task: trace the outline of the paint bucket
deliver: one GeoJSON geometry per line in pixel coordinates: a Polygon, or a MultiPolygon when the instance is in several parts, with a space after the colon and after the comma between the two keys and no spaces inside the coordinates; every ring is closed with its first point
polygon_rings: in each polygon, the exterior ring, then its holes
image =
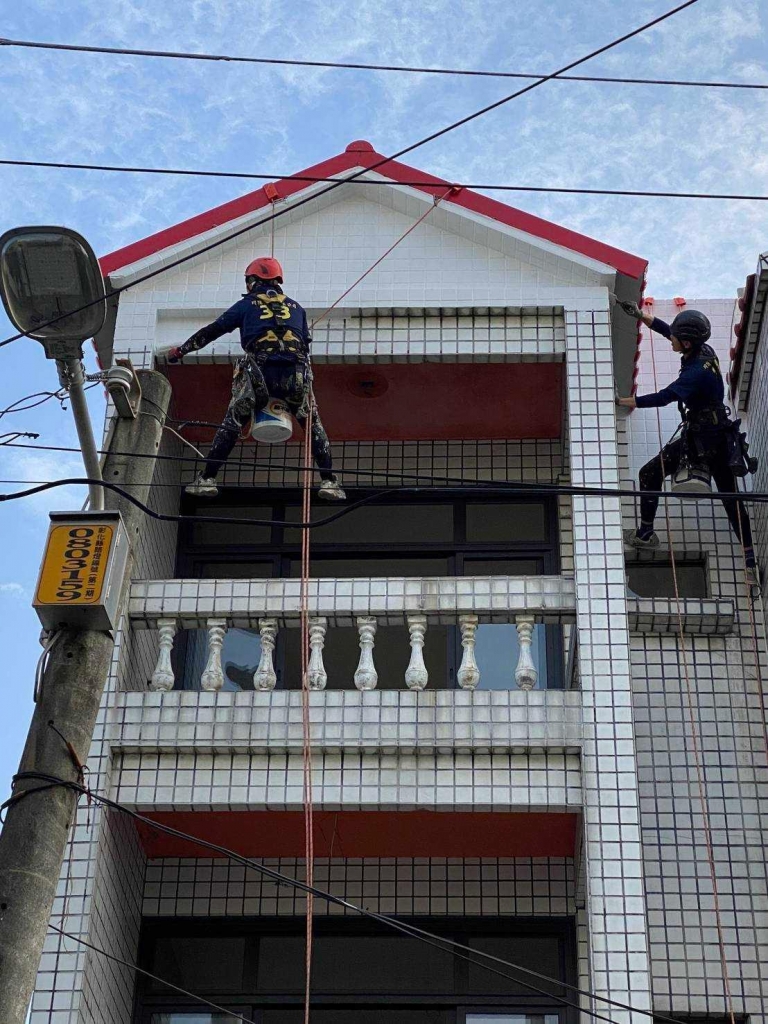
{"type": "Polygon", "coordinates": [[[278,399],[270,399],[265,408],[254,416],[251,431],[251,435],[254,440],[261,443],[272,444],[284,443],[291,438],[293,431],[293,426],[290,413],[285,403],[278,399]]]}
{"type": "Polygon", "coordinates": [[[671,492],[684,491],[695,493],[711,493],[711,475],[707,466],[703,463],[689,462],[684,460],[672,478],[671,492]]]}

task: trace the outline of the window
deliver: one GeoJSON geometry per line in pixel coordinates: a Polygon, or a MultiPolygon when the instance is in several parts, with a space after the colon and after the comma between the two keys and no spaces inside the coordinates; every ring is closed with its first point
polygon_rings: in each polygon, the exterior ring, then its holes
{"type": "MultiPolygon", "coordinates": [[[[414,919],[414,923],[432,932],[552,976],[551,995],[532,993],[520,984],[474,966],[444,950],[358,919],[315,919],[312,1018],[318,1024],[576,1024],[556,1000],[566,994],[559,982],[573,983],[576,964],[573,922],[564,918],[540,919],[448,918],[414,919]]],[[[300,1024],[303,1019],[304,967],[303,918],[222,919],[145,920],[140,941],[140,964],[148,970],[226,1008],[264,1024],[300,1024]]],[[[135,1024],[220,1024],[228,1017],[206,1009],[143,976],[137,976],[135,1024]]]]}
{"type": "MultiPolygon", "coordinates": [[[[670,561],[626,561],[628,587],[633,593],[643,598],[671,598],[675,596],[674,575],[670,561]]],[[[690,598],[706,598],[708,594],[708,583],[705,560],[676,561],[675,570],[680,596],[690,598]]]]}
{"type": "MultiPolygon", "coordinates": [[[[362,507],[312,532],[312,577],[456,576],[541,575],[558,571],[556,507],[542,499],[503,501],[495,491],[468,499],[431,489],[428,500],[404,495],[362,507]]],[[[296,578],[300,573],[301,531],[290,526],[240,527],[204,523],[181,525],[176,569],[179,576],[198,578],[296,578]]],[[[300,494],[295,491],[235,491],[212,503],[185,498],[184,513],[268,520],[274,523],[301,521],[300,494]]],[[[507,689],[514,686],[514,671],[519,652],[516,627],[510,623],[480,624],[477,635],[476,657],[481,671],[480,689],[507,689]]],[[[402,689],[411,650],[406,625],[379,625],[374,646],[379,689],[402,689]]],[[[223,646],[224,689],[251,689],[262,649],[256,631],[229,629],[223,646]]],[[[439,688],[455,686],[462,653],[457,626],[429,624],[424,655],[431,682],[439,688]]],[[[329,628],[323,653],[330,688],[352,689],[359,655],[357,636],[352,628],[329,628]]],[[[562,687],[560,628],[536,626],[532,653],[542,687],[562,687]]],[[[176,677],[181,688],[197,689],[208,651],[205,630],[188,631],[176,651],[176,677]]],[[[300,688],[300,639],[298,629],[280,629],[275,657],[279,688],[300,688]]],[[[315,522],[339,511],[331,506],[313,505],[312,517],[315,522]]],[[[368,496],[371,492],[350,492],[349,502],[368,496]]]]}

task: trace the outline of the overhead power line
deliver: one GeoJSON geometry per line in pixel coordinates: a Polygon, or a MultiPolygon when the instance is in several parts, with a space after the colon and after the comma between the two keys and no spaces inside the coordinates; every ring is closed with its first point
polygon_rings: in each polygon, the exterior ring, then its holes
{"type": "MultiPolygon", "coordinates": [[[[9,39],[1,38],[0,44],[4,46],[58,51],[201,61],[336,69],[487,78],[500,79],[543,80],[548,76],[521,72],[374,64],[358,62],[323,61],[257,57],[206,53],[138,49],[9,39]]],[[[587,76],[563,74],[558,76],[558,80],[617,84],[760,90],[768,90],[768,84],[735,82],[641,78],[633,78],[621,76],[587,76]]]]}
{"type": "MultiPolygon", "coordinates": [[[[592,1000],[651,1018],[664,1024],[683,1024],[679,1020],[602,995],[504,959],[454,940],[428,931],[401,919],[369,910],[344,898],[288,875],[259,861],[237,853],[233,850],[158,821],[76,782],[39,772],[24,772],[14,776],[13,785],[20,781],[39,781],[42,785],[13,794],[0,808],[0,812],[37,792],[60,786],[125,815],[155,830],[173,837],[187,840],[200,847],[221,855],[275,881],[279,885],[284,885],[356,913],[451,954],[577,1010],[581,1010],[594,1018],[612,1023],[610,1019],[585,1006],[580,1006],[550,991],[537,987],[519,976],[531,977],[592,1000]],[[492,962],[517,971],[517,977],[499,971],[492,962]]],[[[55,928],[62,934],[79,942],[79,937],[55,928]]],[[[92,946],[98,952],[105,952],[92,946]]]]}
{"type": "MultiPolygon", "coordinates": [[[[247,518],[226,516],[208,516],[161,513],[152,509],[122,487],[109,481],[92,479],[87,477],[68,477],[28,487],[20,491],[0,494],[0,503],[23,499],[58,487],[75,486],[100,486],[117,494],[137,507],[149,517],[158,521],[178,523],[199,523],[251,527],[283,527],[293,529],[319,529],[345,517],[359,508],[395,494],[425,495],[433,493],[433,487],[399,486],[376,491],[319,520],[297,522],[288,520],[247,518]]],[[[657,497],[661,499],[688,500],[710,502],[734,499],[747,503],[768,504],[768,492],[733,492],[663,491],[567,485],[547,485],[511,484],[501,489],[505,494],[521,496],[545,496],[635,498],[657,497]]],[[[475,491],[486,494],[489,489],[481,484],[469,484],[456,490],[463,493],[475,491]]]]}
{"type": "Polygon", "coordinates": [[[360,178],[326,177],[297,174],[274,174],[177,168],[164,168],[13,159],[0,159],[0,166],[12,166],[54,169],[150,174],[267,181],[289,181],[380,186],[398,185],[416,188],[436,188],[443,184],[459,189],[557,194],[601,195],[606,196],[726,200],[751,201],[768,201],[768,195],[749,194],[687,192],[655,190],[605,189],[579,187],[435,182],[424,180],[379,180],[360,178]]]}
{"type": "MultiPolygon", "coordinates": [[[[407,146],[388,157],[384,157],[369,167],[362,169],[343,181],[335,182],[313,194],[275,211],[252,224],[244,226],[188,254],[145,273],[127,284],[109,291],[107,298],[117,296],[130,287],[134,287],[232,241],[237,238],[300,208],[314,200],[330,193],[344,184],[377,170],[382,166],[407,154],[538,88],[546,82],[560,76],[653,27],[699,2],[699,0],[686,1],[619,37],[518,90],[467,115],[407,146]]],[[[103,301],[99,299],[54,318],[35,327],[39,331],[103,301]]],[[[25,336],[24,331],[0,341],[0,348],[25,336]]]]}

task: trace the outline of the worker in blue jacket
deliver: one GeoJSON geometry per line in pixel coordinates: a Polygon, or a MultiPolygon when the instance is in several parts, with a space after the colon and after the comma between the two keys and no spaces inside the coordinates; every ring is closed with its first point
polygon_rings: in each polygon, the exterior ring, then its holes
{"type": "MultiPolygon", "coordinates": [[[[738,488],[735,468],[739,476],[754,469],[746,453],[746,445],[724,404],[724,385],[717,355],[707,342],[712,334],[708,317],[696,310],[684,310],[677,315],[671,325],[643,311],[634,302],[621,302],[623,310],[669,340],[674,351],[681,354],[681,370],[675,381],[653,394],[618,399],[618,405],[632,409],[660,407],[677,402],[683,417],[683,435],[668,443],[661,453],[640,469],[639,484],[642,491],[661,491],[665,477],[676,474],[684,458],[707,467],[719,491],[735,493],[738,488]]],[[[758,577],[749,518],[745,504],[740,499],[724,498],[723,505],[733,530],[744,548],[750,584],[758,585],[758,577]]],[[[659,499],[650,495],[641,499],[641,521],[638,529],[625,531],[625,541],[629,547],[637,549],[656,548],[660,542],[653,528],[659,499]]]]}
{"type": "MultiPolygon", "coordinates": [[[[182,344],[169,352],[167,358],[170,363],[180,362],[187,353],[199,350],[221,336],[239,327],[244,355],[237,364],[227,413],[213,440],[204,469],[186,490],[189,494],[212,497],[217,495],[216,476],[234,448],[242,427],[265,408],[270,398],[281,398],[304,430],[308,416],[312,376],[309,348],[311,339],[305,310],[282,291],[283,274],[280,262],[272,257],[261,257],[252,261],[245,270],[246,294],[214,322],[200,329],[182,344]]],[[[319,496],[327,500],[342,501],[346,496],[333,472],[330,444],[316,407],[313,412],[311,444],[313,456],[321,477],[319,496]]]]}

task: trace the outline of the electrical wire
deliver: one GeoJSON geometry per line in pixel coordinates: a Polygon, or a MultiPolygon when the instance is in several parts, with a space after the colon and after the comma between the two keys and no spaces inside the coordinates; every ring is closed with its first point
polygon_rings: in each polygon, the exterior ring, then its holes
{"type": "MultiPolygon", "coordinates": [[[[479,967],[497,974],[502,973],[489,965],[497,963],[524,975],[620,1009],[641,1014],[664,1024],[684,1024],[681,1021],[598,994],[448,938],[430,932],[408,922],[370,910],[334,894],[287,875],[261,862],[239,854],[228,848],[185,832],[148,817],[131,808],[76,782],[39,772],[24,772],[16,775],[12,782],[39,780],[43,785],[14,794],[0,808],[0,812],[11,807],[20,800],[40,791],[44,791],[57,786],[70,789],[79,796],[86,795],[93,801],[123,814],[161,833],[189,841],[198,846],[216,853],[272,879],[279,885],[285,885],[356,913],[474,963],[479,967]],[[462,954],[472,954],[480,959],[475,960],[462,954]]],[[[538,987],[518,977],[502,974],[506,978],[598,1019],[614,1024],[609,1018],[538,987]]]]}
{"type": "MultiPolygon", "coordinates": [[[[9,414],[27,411],[38,407],[50,400],[54,398],[60,402],[63,410],[65,402],[68,396],[68,388],[61,388],[54,391],[43,391],[26,396],[17,400],[3,410],[0,410],[0,419],[9,414]],[[23,406],[21,403],[30,403],[23,406]]],[[[86,391],[98,385],[98,382],[89,384],[82,389],[86,391]]]]}
{"type": "MultiPolygon", "coordinates": [[[[296,181],[310,184],[329,183],[380,186],[395,185],[416,188],[437,188],[436,180],[401,180],[329,177],[295,174],[260,174],[249,172],[233,172],[180,168],[161,168],[141,166],[88,164],[83,163],[6,159],[0,159],[0,166],[15,166],[54,169],[146,174],[268,181],[296,181]]],[[[474,190],[553,194],[718,200],[747,201],[768,201],[768,195],[756,194],[691,192],[661,190],[621,189],[604,189],[580,187],[498,184],[482,184],[457,182],[451,185],[452,190],[474,190]]]]}
{"type": "MultiPolygon", "coordinates": [[[[109,481],[82,477],[71,477],[32,486],[20,491],[0,494],[0,503],[26,498],[58,487],[98,485],[120,495],[153,519],[164,522],[217,524],[249,527],[279,526],[295,529],[317,529],[335,522],[359,508],[395,494],[410,494],[419,495],[432,493],[433,488],[419,487],[396,487],[374,492],[321,519],[312,522],[269,519],[252,519],[236,517],[161,513],[150,508],[123,488],[109,481]]],[[[628,488],[581,487],[566,485],[537,485],[525,486],[511,485],[501,489],[504,494],[607,497],[618,498],[656,497],[663,499],[706,501],[720,501],[724,498],[738,498],[745,501],[745,495],[741,492],[732,493],[728,492],[709,493],[676,491],[672,492],[643,490],[628,488]]],[[[768,492],[749,492],[749,501],[768,504],[768,492]]],[[[455,489],[458,495],[475,490],[487,493],[487,488],[470,486],[455,489]]]]}
{"type": "Polygon", "coordinates": [[[245,1024],[257,1024],[250,1018],[246,1017],[181,987],[133,963],[103,949],[84,939],[49,922],[48,928],[63,937],[72,940],[106,958],[167,987],[178,993],[198,1002],[245,1024]]]}
{"type": "MultiPolygon", "coordinates": [[[[315,199],[330,193],[344,184],[363,176],[435,140],[536,89],[545,83],[610,50],[699,2],[699,0],[686,1],[623,35],[510,94],[483,107],[461,118],[365,168],[361,169],[343,181],[334,182],[316,192],[278,210],[252,224],[246,225],[183,256],[162,265],[107,293],[106,298],[110,299],[127,290],[194,259],[301,207],[315,199]]],[[[99,298],[35,326],[39,331],[77,313],[103,302],[104,298],[99,298]]],[[[0,348],[25,336],[24,331],[0,341],[0,348]]]]}
{"type": "MultiPolygon", "coordinates": [[[[541,80],[547,77],[539,74],[517,72],[360,63],[271,58],[202,53],[138,49],[43,42],[39,41],[6,39],[1,38],[0,46],[41,49],[57,51],[157,58],[288,66],[454,76],[480,77],[498,79],[514,79],[541,80]]],[[[570,81],[640,85],[766,90],[768,85],[756,83],[619,77],[615,76],[583,76],[562,74],[557,80],[570,81]]]]}

